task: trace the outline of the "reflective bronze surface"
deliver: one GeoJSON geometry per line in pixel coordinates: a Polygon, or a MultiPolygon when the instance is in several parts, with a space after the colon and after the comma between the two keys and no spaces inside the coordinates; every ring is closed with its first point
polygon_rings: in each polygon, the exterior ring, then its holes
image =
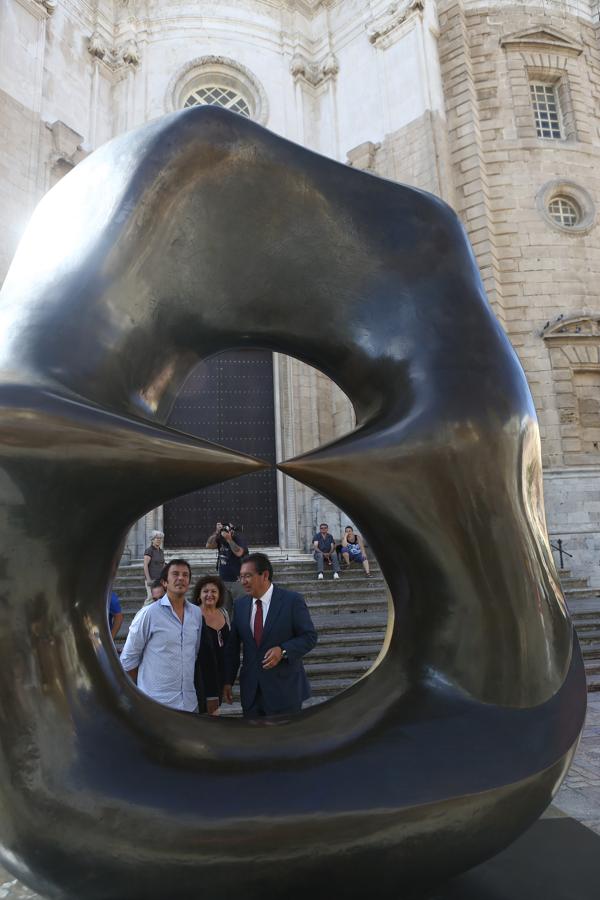
{"type": "Polygon", "coordinates": [[[40,893],[75,900],[194,898],[304,898],[320,885],[345,898],[401,897],[475,864],[505,846],[532,822],[550,801],[571,759],[585,713],[585,683],[581,657],[562,597],[545,532],[538,428],[530,394],[518,361],[486,302],[470,248],[455,213],[433,196],[352,170],[283,140],[240,117],[204,106],[169,116],[111,142],[84,161],[42,200],[23,239],[0,296],[1,497],[0,604],[1,862],[40,893]],[[369,675],[338,697],[295,718],[257,724],[196,718],[155,705],[124,677],[109,641],[105,599],[112,566],[128,526],[147,510],[186,491],[258,468],[261,463],[167,429],[163,424],[184,377],[199,358],[236,346],[268,348],[301,358],[333,377],[355,404],[358,425],[351,435],[281,467],[342,506],[366,534],[390,586],[393,604],[385,652],[369,675]]]}

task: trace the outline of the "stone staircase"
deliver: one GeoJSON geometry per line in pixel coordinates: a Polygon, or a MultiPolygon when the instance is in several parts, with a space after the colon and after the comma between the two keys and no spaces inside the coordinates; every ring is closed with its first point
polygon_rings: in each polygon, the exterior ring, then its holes
{"type": "MultiPolygon", "coordinates": [[[[351,565],[350,569],[343,571],[339,580],[333,580],[331,571],[326,571],[323,581],[317,580],[315,563],[309,554],[292,553],[265,548],[274,566],[274,581],[281,586],[301,592],[305,598],[319,636],[317,647],[304,659],[313,694],[309,704],[320,703],[351,685],[369,669],[381,650],[387,625],[387,602],[385,582],[378,566],[372,564],[370,578],[366,577],[361,566],[351,565]]],[[[124,613],[124,622],[116,642],[119,651],[123,645],[129,624],[144,602],[143,568],[140,560],[120,567],[114,585],[124,613]]],[[[193,568],[193,582],[202,575],[215,573],[215,552],[202,550],[170,550],[166,552],[167,559],[181,557],[188,559],[193,568]]],[[[237,714],[241,711],[237,702],[230,708],[224,705],[222,713],[237,714]]]]}
{"type": "MultiPolygon", "coordinates": [[[[309,554],[291,553],[271,548],[263,548],[269,555],[274,565],[274,581],[287,588],[299,591],[304,595],[319,635],[319,641],[315,649],[306,657],[305,664],[314,694],[308,704],[320,703],[350,686],[370,668],[381,650],[387,625],[387,600],[385,583],[377,563],[371,565],[372,576],[367,578],[359,565],[343,572],[339,581],[334,581],[331,572],[326,571],[324,580],[317,581],[314,561],[309,554]]],[[[560,574],[567,601],[582,647],[589,691],[600,691],[600,589],[589,588],[587,579],[573,577],[568,570],[562,570],[560,574]]],[[[122,648],[130,621],[144,602],[143,570],[141,560],[119,568],[114,588],[120,597],[125,619],[116,643],[118,648],[122,648]]],[[[184,557],[192,564],[194,581],[203,574],[212,574],[215,570],[215,551],[168,550],[167,558],[184,557]]],[[[239,714],[240,709],[237,701],[231,708],[223,707],[223,714],[239,714]]]]}
{"type": "Polygon", "coordinates": [[[579,578],[572,576],[569,570],[560,570],[560,577],[570,613],[579,638],[584,660],[588,688],[588,692],[600,691],[600,588],[590,588],[588,578],[579,578]]]}

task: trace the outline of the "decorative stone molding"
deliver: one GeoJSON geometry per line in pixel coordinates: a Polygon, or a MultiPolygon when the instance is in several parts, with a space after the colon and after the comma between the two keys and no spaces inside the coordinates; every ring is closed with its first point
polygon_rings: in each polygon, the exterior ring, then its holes
{"type": "Polygon", "coordinates": [[[53,15],[56,10],[58,4],[57,0],[34,0],[46,13],[49,16],[53,15]]]}
{"type": "Polygon", "coordinates": [[[141,57],[137,42],[131,37],[123,46],[120,52],[121,57],[124,63],[136,67],[140,62],[141,57]]]}
{"type": "MultiPolygon", "coordinates": [[[[522,74],[525,73],[529,82],[544,82],[555,87],[558,103],[561,128],[561,140],[590,142],[590,137],[579,132],[578,123],[581,119],[582,105],[587,102],[586,90],[583,85],[579,58],[584,47],[577,39],[558,30],[544,25],[513,33],[500,39],[500,45],[508,54],[508,71],[513,97],[517,136],[521,139],[548,140],[547,136],[538,136],[530,96],[524,97],[522,90],[522,74]],[[574,105],[573,90],[578,95],[579,103],[574,105]]],[[[559,140],[554,135],[551,140],[559,140]]]]}
{"type": "Polygon", "coordinates": [[[507,52],[511,50],[550,53],[558,53],[563,56],[579,56],[583,50],[583,45],[576,39],[550,27],[544,26],[538,28],[521,31],[510,34],[500,39],[500,44],[507,52]]]}
{"type": "Polygon", "coordinates": [[[300,80],[313,87],[319,87],[327,81],[336,77],[339,71],[339,65],[337,59],[333,53],[329,52],[323,61],[319,62],[311,62],[302,53],[296,53],[293,58],[290,65],[290,71],[293,77],[296,82],[300,80]]]}
{"type": "Polygon", "coordinates": [[[600,313],[593,315],[560,316],[551,323],[547,322],[541,333],[549,352],[558,414],[563,460],[566,465],[597,465],[600,461],[600,313]]]}
{"type": "Polygon", "coordinates": [[[139,65],[141,57],[137,43],[133,38],[129,38],[124,44],[118,47],[109,47],[97,29],[93,32],[88,41],[88,52],[96,59],[104,63],[111,71],[115,72],[127,67],[135,68],[139,65]]]}
{"type": "Polygon", "coordinates": [[[598,344],[600,340],[600,312],[597,316],[590,315],[565,317],[561,314],[553,323],[547,322],[541,333],[545,342],[551,345],[570,345],[574,343],[589,343],[598,344]]]}
{"type": "Polygon", "coordinates": [[[221,56],[208,55],[193,59],[187,63],[174,74],[168,84],[165,99],[165,107],[167,111],[175,111],[183,108],[186,97],[196,88],[204,84],[218,83],[236,90],[244,97],[250,109],[250,118],[262,125],[268,124],[269,106],[266,93],[261,83],[250,70],[233,59],[221,56]]]}
{"type": "Polygon", "coordinates": [[[596,209],[593,199],[586,189],[574,182],[566,179],[555,179],[546,183],[541,187],[536,196],[536,206],[544,221],[552,228],[566,234],[573,235],[581,235],[587,233],[594,226],[596,217],[596,209]],[[561,197],[571,200],[580,212],[580,219],[577,223],[567,227],[556,221],[549,213],[549,206],[552,200],[561,197]]]}
{"type": "Polygon", "coordinates": [[[93,57],[99,60],[103,60],[108,52],[108,49],[106,44],[97,30],[92,33],[92,34],[88,40],[88,51],[93,57]]]}
{"type": "Polygon", "coordinates": [[[424,11],[425,0],[409,0],[403,3],[395,2],[390,5],[383,16],[371,19],[370,23],[366,26],[369,42],[380,49],[385,49],[393,44],[400,36],[400,27],[415,14],[420,14],[424,11]]]}
{"type": "Polygon", "coordinates": [[[566,465],[597,465],[600,461],[600,313],[565,317],[561,315],[551,324],[547,322],[541,334],[549,350],[558,413],[563,459],[566,465]]]}
{"type": "Polygon", "coordinates": [[[334,6],[337,0],[284,0],[284,4],[292,11],[297,11],[311,18],[317,14],[321,9],[325,9],[334,6]]]}

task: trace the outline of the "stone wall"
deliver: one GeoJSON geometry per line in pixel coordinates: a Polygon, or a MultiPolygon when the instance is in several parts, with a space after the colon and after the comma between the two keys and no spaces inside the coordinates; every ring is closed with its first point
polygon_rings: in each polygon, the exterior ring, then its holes
{"type": "Polygon", "coordinates": [[[563,539],[575,556],[569,565],[576,574],[588,574],[596,584],[600,578],[600,535],[598,531],[597,493],[600,482],[600,345],[598,280],[600,261],[600,239],[596,211],[600,198],[600,145],[598,111],[600,80],[598,29],[586,4],[489,4],[444,0],[439,4],[440,50],[448,116],[448,136],[457,209],[467,227],[490,299],[525,369],[539,416],[546,481],[546,509],[549,532],[563,539]],[[534,82],[555,85],[561,108],[562,138],[537,137],[529,83],[534,82]],[[578,204],[582,223],[573,229],[555,223],[547,211],[550,201],[564,195],[578,204]]]}
{"type": "Polygon", "coordinates": [[[347,155],[348,165],[434,193],[452,204],[453,196],[453,183],[451,177],[445,119],[438,113],[429,110],[405,126],[384,137],[380,143],[366,142],[350,150],[347,155]]]}

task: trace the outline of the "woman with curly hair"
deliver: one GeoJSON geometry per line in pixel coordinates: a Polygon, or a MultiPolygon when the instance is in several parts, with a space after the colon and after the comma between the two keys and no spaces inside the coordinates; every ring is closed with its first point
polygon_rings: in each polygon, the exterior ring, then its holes
{"type": "Polygon", "coordinates": [[[192,602],[200,607],[203,618],[200,647],[195,669],[195,683],[198,700],[198,712],[218,716],[223,694],[224,674],[224,649],[230,630],[229,616],[223,605],[226,595],[226,588],[221,578],[216,575],[205,575],[198,580],[192,593],[192,602]]]}

